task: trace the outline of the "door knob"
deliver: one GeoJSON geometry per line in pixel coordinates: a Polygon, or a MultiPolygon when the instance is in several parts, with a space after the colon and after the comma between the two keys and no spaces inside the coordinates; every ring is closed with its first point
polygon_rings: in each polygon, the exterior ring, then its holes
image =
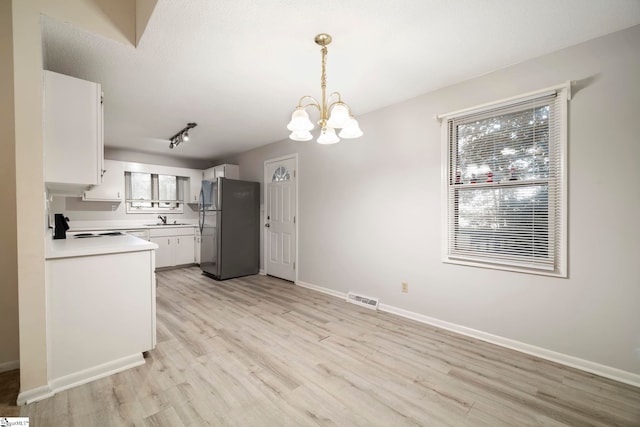
{"type": "Polygon", "coordinates": [[[270,228],[270,224],[268,223],[266,223],[265,226],[266,228],[270,228]]]}

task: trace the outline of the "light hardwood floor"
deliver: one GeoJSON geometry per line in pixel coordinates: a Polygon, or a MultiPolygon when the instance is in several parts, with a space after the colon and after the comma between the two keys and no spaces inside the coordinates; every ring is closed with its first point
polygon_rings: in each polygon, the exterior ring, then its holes
{"type": "Polygon", "coordinates": [[[640,426],[640,389],[389,314],[354,306],[338,299],[270,277],[256,276],[218,282],[202,276],[197,268],[189,268],[158,272],[158,346],[148,354],[145,365],[59,394],[49,399],[22,407],[21,416],[29,416],[32,426],[312,426],[615,426],[640,426]]]}

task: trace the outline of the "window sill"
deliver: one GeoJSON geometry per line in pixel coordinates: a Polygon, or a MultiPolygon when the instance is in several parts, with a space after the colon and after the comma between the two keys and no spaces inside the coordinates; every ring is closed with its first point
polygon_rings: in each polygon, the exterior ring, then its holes
{"type": "Polygon", "coordinates": [[[445,256],[442,260],[443,263],[448,264],[461,265],[482,268],[505,271],[529,274],[562,278],[567,278],[567,274],[564,269],[552,270],[546,270],[539,268],[534,268],[515,265],[499,264],[486,261],[477,261],[466,259],[456,258],[449,256],[445,256]]]}
{"type": "Polygon", "coordinates": [[[158,207],[150,208],[132,208],[127,205],[126,212],[128,214],[168,214],[166,213],[173,214],[183,214],[183,207],[181,206],[177,208],[156,208],[158,207]]]}

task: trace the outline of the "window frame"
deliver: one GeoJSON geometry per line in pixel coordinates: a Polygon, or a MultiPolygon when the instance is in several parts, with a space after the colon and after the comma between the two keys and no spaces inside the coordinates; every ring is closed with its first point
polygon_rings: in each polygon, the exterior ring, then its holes
{"type": "MultiPolygon", "coordinates": [[[[442,261],[445,263],[557,277],[567,277],[567,215],[568,197],[567,188],[568,102],[571,98],[570,81],[562,84],[496,101],[436,116],[441,124],[441,201],[442,261]],[[450,236],[458,235],[451,229],[455,219],[452,208],[456,200],[450,200],[450,195],[456,192],[452,190],[450,179],[452,161],[451,157],[454,141],[450,139],[450,120],[500,109],[506,109],[520,103],[545,97],[555,93],[559,119],[557,149],[557,178],[554,178],[557,203],[553,204],[550,197],[548,212],[555,215],[555,234],[550,227],[548,245],[555,245],[553,269],[546,269],[541,266],[534,266],[530,263],[500,260],[479,253],[475,256],[463,256],[450,253],[450,236]]],[[[508,188],[512,185],[507,183],[488,186],[480,183],[474,189],[480,190],[490,188],[508,188]]],[[[522,187],[535,185],[535,179],[518,185],[522,187]]],[[[504,111],[496,111],[491,117],[504,115],[504,111]]]]}
{"type": "Polygon", "coordinates": [[[125,171],[126,195],[126,213],[130,214],[143,213],[184,213],[184,192],[185,178],[180,176],[168,174],[148,172],[125,171]],[[151,203],[150,207],[140,206],[133,206],[134,200],[130,199],[132,188],[131,174],[138,173],[151,175],[151,185],[152,199],[143,201],[151,203]],[[159,175],[176,177],[176,200],[159,200],[159,175]],[[159,206],[163,202],[175,202],[175,206],[159,206]]]}

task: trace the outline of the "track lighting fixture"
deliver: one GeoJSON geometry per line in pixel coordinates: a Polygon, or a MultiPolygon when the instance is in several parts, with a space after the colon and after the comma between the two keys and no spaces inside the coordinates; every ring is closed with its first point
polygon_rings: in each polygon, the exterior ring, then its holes
{"type": "Polygon", "coordinates": [[[197,126],[197,123],[188,123],[186,127],[182,129],[170,138],[169,148],[172,149],[178,146],[181,142],[185,142],[189,140],[189,130],[197,126]]]}

